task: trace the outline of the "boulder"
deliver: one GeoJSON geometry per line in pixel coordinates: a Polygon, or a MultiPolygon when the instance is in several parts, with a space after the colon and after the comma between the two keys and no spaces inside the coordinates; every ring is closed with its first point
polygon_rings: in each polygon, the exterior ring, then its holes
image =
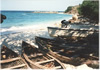
{"type": "Polygon", "coordinates": [[[76,21],[72,19],[71,20],[70,18],[69,23],[74,23],[76,21]]]}
{"type": "Polygon", "coordinates": [[[0,19],[0,23],[3,23],[3,20],[6,19],[6,16],[2,14],[0,14],[1,15],[0,19]]]}
{"type": "Polygon", "coordinates": [[[6,16],[2,14],[1,15],[1,19],[6,19],[6,16]]]}
{"type": "Polygon", "coordinates": [[[78,20],[78,16],[77,15],[73,15],[72,19],[76,21],[78,20]]]}

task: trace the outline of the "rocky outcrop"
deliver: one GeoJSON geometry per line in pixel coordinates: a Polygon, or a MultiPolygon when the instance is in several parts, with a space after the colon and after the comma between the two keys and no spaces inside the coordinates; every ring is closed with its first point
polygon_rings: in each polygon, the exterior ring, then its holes
{"type": "Polygon", "coordinates": [[[68,23],[73,23],[78,21],[78,17],[76,13],[75,15],[73,15],[72,19],[68,20],[70,22],[68,23]]]}
{"type": "Polygon", "coordinates": [[[78,10],[79,5],[75,5],[77,6],[69,6],[65,12],[65,13],[69,14],[73,14],[72,19],[68,20],[70,22],[68,23],[73,23],[78,21],[78,16],[79,14],[77,8],[78,10]]]}
{"type": "Polygon", "coordinates": [[[74,6],[72,6],[71,10],[70,10],[65,13],[70,14],[75,14],[79,15],[77,8],[80,6],[78,5],[74,6]]]}
{"type": "Polygon", "coordinates": [[[0,23],[3,23],[3,20],[6,19],[6,16],[2,14],[0,14],[1,18],[0,16],[0,23]]]}

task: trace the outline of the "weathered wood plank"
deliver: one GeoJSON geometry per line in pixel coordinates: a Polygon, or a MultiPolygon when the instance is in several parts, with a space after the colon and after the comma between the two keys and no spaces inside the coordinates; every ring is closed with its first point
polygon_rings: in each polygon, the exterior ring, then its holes
{"type": "Polygon", "coordinates": [[[12,66],[14,67],[4,68],[5,69],[13,69],[25,66],[27,64],[20,64],[22,65],[12,66]]]}
{"type": "Polygon", "coordinates": [[[18,57],[14,58],[5,60],[1,60],[0,63],[6,63],[14,61],[21,59],[20,57],[18,57]]]}
{"type": "Polygon", "coordinates": [[[39,62],[36,63],[40,64],[49,62],[54,61],[54,59],[50,59],[52,60],[48,60],[39,62]]]}

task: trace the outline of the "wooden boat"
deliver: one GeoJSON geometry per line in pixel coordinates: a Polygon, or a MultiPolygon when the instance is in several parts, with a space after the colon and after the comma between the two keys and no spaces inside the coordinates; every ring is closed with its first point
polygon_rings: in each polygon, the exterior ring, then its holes
{"type": "MultiPolygon", "coordinates": [[[[93,64],[99,66],[99,64],[98,59],[99,61],[98,54],[97,56],[93,56],[99,52],[96,51],[95,53],[94,48],[95,48],[97,47],[91,48],[93,47],[88,48],[90,47],[86,47],[89,45],[83,45],[85,46],[79,45],[72,45],[74,44],[70,45],[67,43],[66,45],[62,45],[66,43],[63,43],[61,45],[61,43],[57,45],[57,43],[56,45],[54,41],[56,40],[53,40],[49,39],[38,37],[35,38],[37,45],[38,43],[39,48],[44,51],[48,51],[48,53],[61,61],[65,63],[71,64],[76,66],[79,65],[83,64],[85,62],[89,63],[86,61],[88,60],[92,60],[96,61],[97,64],[93,64]],[[92,56],[89,55],[93,54],[92,55],[92,56]]],[[[91,67],[92,63],[90,63],[88,64],[86,65],[90,65],[91,67]]]]}
{"type": "Polygon", "coordinates": [[[41,51],[37,48],[36,47],[29,44],[23,41],[22,44],[22,55],[28,63],[32,69],[64,69],[65,68],[63,64],[57,59],[50,55],[45,53],[42,51],[41,51]]]}
{"type": "Polygon", "coordinates": [[[10,49],[5,46],[2,46],[1,49],[1,59],[0,63],[1,65],[1,69],[26,69],[30,67],[28,65],[25,61],[25,60],[16,53],[10,49]]]}
{"type": "Polygon", "coordinates": [[[67,27],[71,29],[82,29],[86,30],[84,29],[91,30],[89,29],[95,30],[99,30],[99,26],[97,26],[86,24],[82,24],[76,23],[78,24],[68,24],[67,27]]]}
{"type": "Polygon", "coordinates": [[[76,29],[89,29],[87,30],[91,29],[98,30],[99,28],[99,26],[91,25],[92,24],[79,23],[75,23],[71,24],[67,22],[69,21],[64,21],[63,23],[62,21],[61,28],[65,28],[76,29]]]}
{"type": "Polygon", "coordinates": [[[82,29],[84,30],[78,29],[72,29],[60,28],[52,27],[48,27],[48,32],[51,37],[56,37],[60,36],[69,37],[87,37],[89,35],[95,33],[93,32],[98,32],[98,30],[89,30],[85,29],[87,30],[82,29]]]}

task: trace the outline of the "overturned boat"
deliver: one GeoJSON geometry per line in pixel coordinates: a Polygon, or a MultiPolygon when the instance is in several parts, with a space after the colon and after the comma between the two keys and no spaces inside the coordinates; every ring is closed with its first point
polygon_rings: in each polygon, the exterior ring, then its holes
{"type": "Polygon", "coordinates": [[[62,28],[52,27],[48,27],[48,32],[51,37],[56,37],[60,36],[69,37],[87,37],[87,36],[96,32],[98,32],[98,30],[93,30],[81,29],[83,30],[79,29],[70,29],[62,28]]]}
{"type": "Polygon", "coordinates": [[[23,41],[22,44],[22,55],[32,69],[64,69],[65,68],[63,64],[57,59],[50,55],[45,53],[44,52],[39,50],[39,49],[34,46],[27,43],[23,41]]]}
{"type": "Polygon", "coordinates": [[[30,67],[28,65],[23,58],[13,51],[5,46],[2,46],[1,49],[1,58],[0,62],[1,66],[1,69],[28,69],[30,67]]]}
{"type": "Polygon", "coordinates": [[[77,44],[79,45],[75,44],[74,45],[72,44],[58,43],[58,46],[57,43],[55,41],[57,40],[48,39],[40,37],[36,37],[35,39],[37,44],[38,44],[39,48],[44,51],[48,51],[48,53],[61,61],[65,63],[70,64],[77,66],[85,63],[89,66],[94,68],[98,68],[99,67],[99,63],[98,60],[99,60],[98,55],[98,51],[97,53],[98,50],[97,49],[99,48],[95,49],[96,47],[97,46],[93,47],[87,47],[87,45],[85,45],[79,44],[81,45],[77,44]],[[94,61],[95,61],[95,63],[91,62],[94,61]]]}

